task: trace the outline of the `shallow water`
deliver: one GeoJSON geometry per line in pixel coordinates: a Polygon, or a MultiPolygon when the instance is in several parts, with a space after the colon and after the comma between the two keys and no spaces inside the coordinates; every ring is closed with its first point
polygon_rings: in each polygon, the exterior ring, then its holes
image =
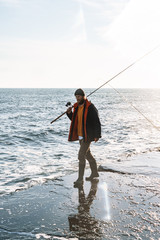
{"type": "MultiPolygon", "coordinates": [[[[42,183],[60,176],[76,171],[78,166],[77,162],[78,142],[70,143],[67,141],[70,121],[65,115],[51,126],[50,122],[60,114],[66,110],[65,104],[69,101],[75,103],[74,93],[75,89],[0,89],[0,117],[1,121],[0,134],[0,194],[7,194],[21,189],[25,189],[37,184],[42,183]]],[[[99,111],[102,127],[102,139],[97,143],[92,144],[91,149],[97,160],[98,165],[109,166],[113,168],[120,160],[123,165],[122,167],[127,169],[130,158],[137,154],[150,151],[159,151],[159,132],[127,103],[112,89],[101,89],[88,99],[92,101],[99,111]]],[[[160,127],[160,89],[120,89],[119,91],[156,125],[160,127]]],[[[143,165],[145,170],[145,174],[152,175],[156,172],[158,177],[160,176],[159,167],[159,161],[154,162],[150,160],[146,165],[142,156],[140,165],[132,162],[134,166],[134,173],[138,173],[143,174],[143,165]]],[[[87,95],[93,90],[91,89],[85,89],[87,95]]]]}
{"type": "Polygon", "coordinates": [[[40,239],[48,239],[63,240],[67,239],[78,240],[114,240],[132,240],[136,239],[138,240],[159,239],[160,231],[160,213],[159,209],[160,205],[160,194],[159,189],[160,179],[152,177],[139,175],[130,176],[111,173],[100,173],[99,182],[96,178],[93,182],[86,182],[78,188],[73,188],[72,184],[77,174],[74,173],[55,180],[41,186],[38,185],[25,191],[20,191],[15,194],[5,196],[1,196],[0,209],[0,239],[5,240],[11,239],[14,240],[21,239],[25,240],[40,239]]]}

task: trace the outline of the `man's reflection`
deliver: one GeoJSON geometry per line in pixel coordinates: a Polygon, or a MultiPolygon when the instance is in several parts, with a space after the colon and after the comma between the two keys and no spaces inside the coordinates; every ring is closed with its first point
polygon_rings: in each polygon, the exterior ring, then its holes
{"type": "Polygon", "coordinates": [[[70,231],[75,231],[77,236],[81,237],[85,237],[85,239],[99,239],[100,235],[100,222],[90,215],[90,208],[93,201],[96,195],[97,189],[98,180],[97,179],[93,181],[92,180],[90,191],[87,197],[85,195],[84,191],[83,186],[78,187],[79,203],[78,209],[78,213],[73,215],[69,215],[68,220],[69,218],[69,223],[70,231]]]}

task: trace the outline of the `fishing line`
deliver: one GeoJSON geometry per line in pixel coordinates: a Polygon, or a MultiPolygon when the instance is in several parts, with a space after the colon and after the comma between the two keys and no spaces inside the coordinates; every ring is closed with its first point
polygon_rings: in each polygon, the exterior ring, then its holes
{"type": "Polygon", "coordinates": [[[159,131],[160,131],[160,127],[158,127],[155,125],[154,124],[151,120],[147,117],[136,107],[121,93],[119,91],[109,84],[108,84],[112,89],[118,93],[121,97],[123,99],[130,105],[139,113],[150,123],[153,127],[159,131]]]}
{"type": "Polygon", "coordinates": [[[128,69],[134,65],[145,57],[150,54],[158,48],[160,47],[160,44],[154,48],[139,58],[131,64],[117,74],[115,75],[99,87],[93,91],[88,95],[86,96],[89,97],[90,96],[104,86],[114,79],[128,69]]]}
{"type": "MultiPolygon", "coordinates": [[[[88,95],[87,94],[87,98],[97,91],[104,86],[117,77],[131,67],[141,60],[145,57],[150,54],[158,48],[160,47],[160,44],[154,48],[139,58],[131,64],[117,74],[115,75],[99,87],[93,91],[88,95]]],[[[51,124],[60,118],[65,114],[68,112],[66,111],[64,112],[59,116],[55,119],[51,121],[51,124]]],[[[73,109],[73,106],[72,107],[73,109]]]]}

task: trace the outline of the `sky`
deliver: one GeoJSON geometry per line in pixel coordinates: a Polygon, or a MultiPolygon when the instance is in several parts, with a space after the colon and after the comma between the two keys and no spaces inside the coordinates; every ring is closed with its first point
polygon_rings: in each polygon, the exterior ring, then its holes
{"type": "MultiPolygon", "coordinates": [[[[160,44],[160,0],[46,0],[0,0],[0,88],[64,88],[68,87],[73,88],[96,88],[108,80],[135,61],[140,57],[160,44]]],[[[133,66],[111,82],[113,87],[124,88],[160,88],[160,47],[154,51],[133,66]]]]}

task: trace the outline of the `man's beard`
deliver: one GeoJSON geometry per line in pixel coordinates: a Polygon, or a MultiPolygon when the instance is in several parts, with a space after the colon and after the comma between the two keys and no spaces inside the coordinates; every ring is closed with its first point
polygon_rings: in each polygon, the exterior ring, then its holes
{"type": "Polygon", "coordinates": [[[84,99],[83,99],[77,104],[82,105],[84,103],[84,99]]]}

